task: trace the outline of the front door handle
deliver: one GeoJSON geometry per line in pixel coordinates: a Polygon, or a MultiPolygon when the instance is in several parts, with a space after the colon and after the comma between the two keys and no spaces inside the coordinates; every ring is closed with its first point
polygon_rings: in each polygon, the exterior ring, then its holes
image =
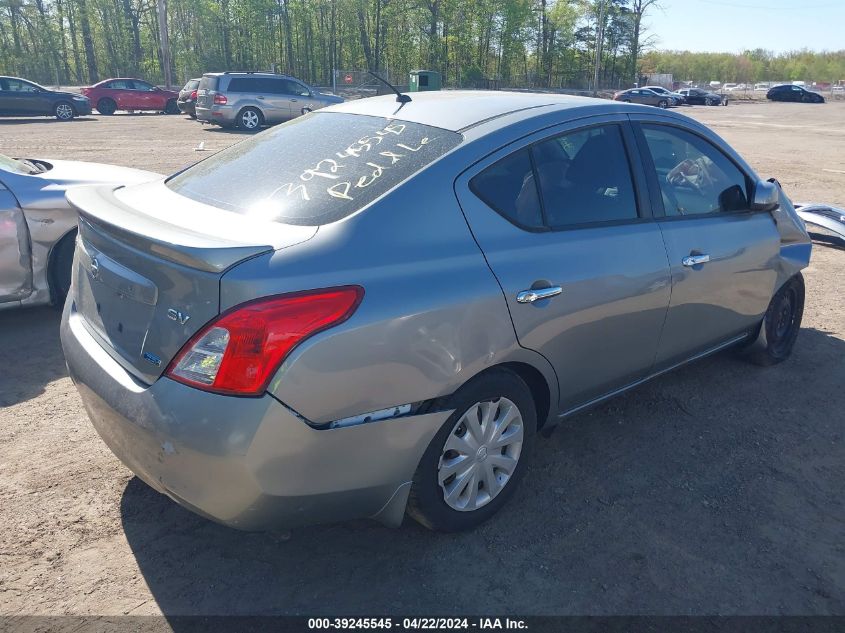
{"type": "Polygon", "coordinates": [[[710,262],[710,256],[707,254],[698,254],[694,255],[690,255],[683,258],[682,262],[684,266],[688,267],[692,267],[697,265],[704,264],[710,262]]]}
{"type": "Polygon", "coordinates": [[[257,96],[256,98],[259,100],[264,100],[264,96],[257,96]]]}
{"type": "Polygon", "coordinates": [[[518,293],[516,299],[518,303],[532,303],[539,300],[546,299],[562,294],[562,288],[559,286],[551,286],[551,287],[532,289],[522,291],[518,293]]]}

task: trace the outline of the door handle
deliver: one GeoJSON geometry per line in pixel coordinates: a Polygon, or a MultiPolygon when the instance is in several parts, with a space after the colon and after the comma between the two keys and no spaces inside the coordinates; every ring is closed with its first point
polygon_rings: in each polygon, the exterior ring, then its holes
{"type": "Polygon", "coordinates": [[[290,99],[291,102],[297,102],[298,100],[294,98],[290,99]]]}
{"type": "Polygon", "coordinates": [[[559,286],[552,286],[550,287],[525,290],[518,293],[516,299],[518,303],[532,303],[536,301],[553,297],[561,294],[563,289],[559,286]]]}
{"type": "Polygon", "coordinates": [[[697,254],[695,255],[691,255],[684,257],[682,261],[683,265],[687,267],[691,267],[702,264],[710,262],[710,256],[707,254],[697,254]]]}
{"type": "Polygon", "coordinates": [[[257,96],[256,98],[259,100],[264,100],[264,96],[257,96]]]}

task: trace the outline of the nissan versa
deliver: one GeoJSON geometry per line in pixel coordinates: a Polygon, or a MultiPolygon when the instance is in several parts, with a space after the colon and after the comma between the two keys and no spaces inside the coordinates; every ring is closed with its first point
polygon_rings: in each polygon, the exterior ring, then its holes
{"type": "Polygon", "coordinates": [[[810,241],[793,207],[777,185],[760,179],[736,153],[706,127],[679,114],[631,104],[542,94],[431,92],[407,98],[379,97],[331,106],[246,140],[165,180],[129,186],[73,189],[66,194],[81,215],[72,286],[63,316],[62,341],[70,371],[98,433],[118,457],[149,485],[196,512],[235,528],[261,529],[365,517],[398,526],[406,513],[430,528],[447,531],[472,528],[503,507],[529,466],[535,438],[563,418],[688,361],[730,346],[741,346],[757,364],[773,364],[788,357],[801,324],[810,241]]]}

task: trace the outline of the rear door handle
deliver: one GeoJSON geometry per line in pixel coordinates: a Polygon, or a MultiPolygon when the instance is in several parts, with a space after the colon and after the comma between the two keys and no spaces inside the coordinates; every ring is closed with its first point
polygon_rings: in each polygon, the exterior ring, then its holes
{"type": "Polygon", "coordinates": [[[518,293],[516,299],[518,303],[532,303],[536,301],[553,297],[561,294],[563,289],[559,286],[552,286],[550,287],[525,290],[518,293]]]}
{"type": "Polygon", "coordinates": [[[710,256],[707,254],[698,254],[694,255],[690,255],[683,258],[682,262],[684,266],[688,267],[692,267],[696,265],[704,264],[710,262],[710,256]]]}

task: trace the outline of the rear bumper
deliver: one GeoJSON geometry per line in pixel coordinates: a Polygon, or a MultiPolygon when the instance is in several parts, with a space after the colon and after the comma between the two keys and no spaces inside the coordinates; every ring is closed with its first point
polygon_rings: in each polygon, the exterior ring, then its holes
{"type": "Polygon", "coordinates": [[[196,107],[195,102],[191,101],[177,101],[177,104],[181,112],[187,114],[195,115],[196,107]]]}
{"type": "Polygon", "coordinates": [[[451,412],[446,411],[329,430],[315,430],[273,397],[235,398],[202,392],[163,377],[150,386],[138,382],[115,362],[88,332],[68,300],[62,322],[61,337],[68,368],[95,429],[116,456],[146,483],[194,512],[234,528],[249,530],[273,529],[356,518],[371,517],[393,526],[401,523],[413,473],[431,439],[451,412]]]}
{"type": "Polygon", "coordinates": [[[210,108],[200,106],[196,104],[195,111],[198,120],[221,125],[232,125],[235,121],[235,113],[232,107],[227,105],[216,105],[210,108]]]}

